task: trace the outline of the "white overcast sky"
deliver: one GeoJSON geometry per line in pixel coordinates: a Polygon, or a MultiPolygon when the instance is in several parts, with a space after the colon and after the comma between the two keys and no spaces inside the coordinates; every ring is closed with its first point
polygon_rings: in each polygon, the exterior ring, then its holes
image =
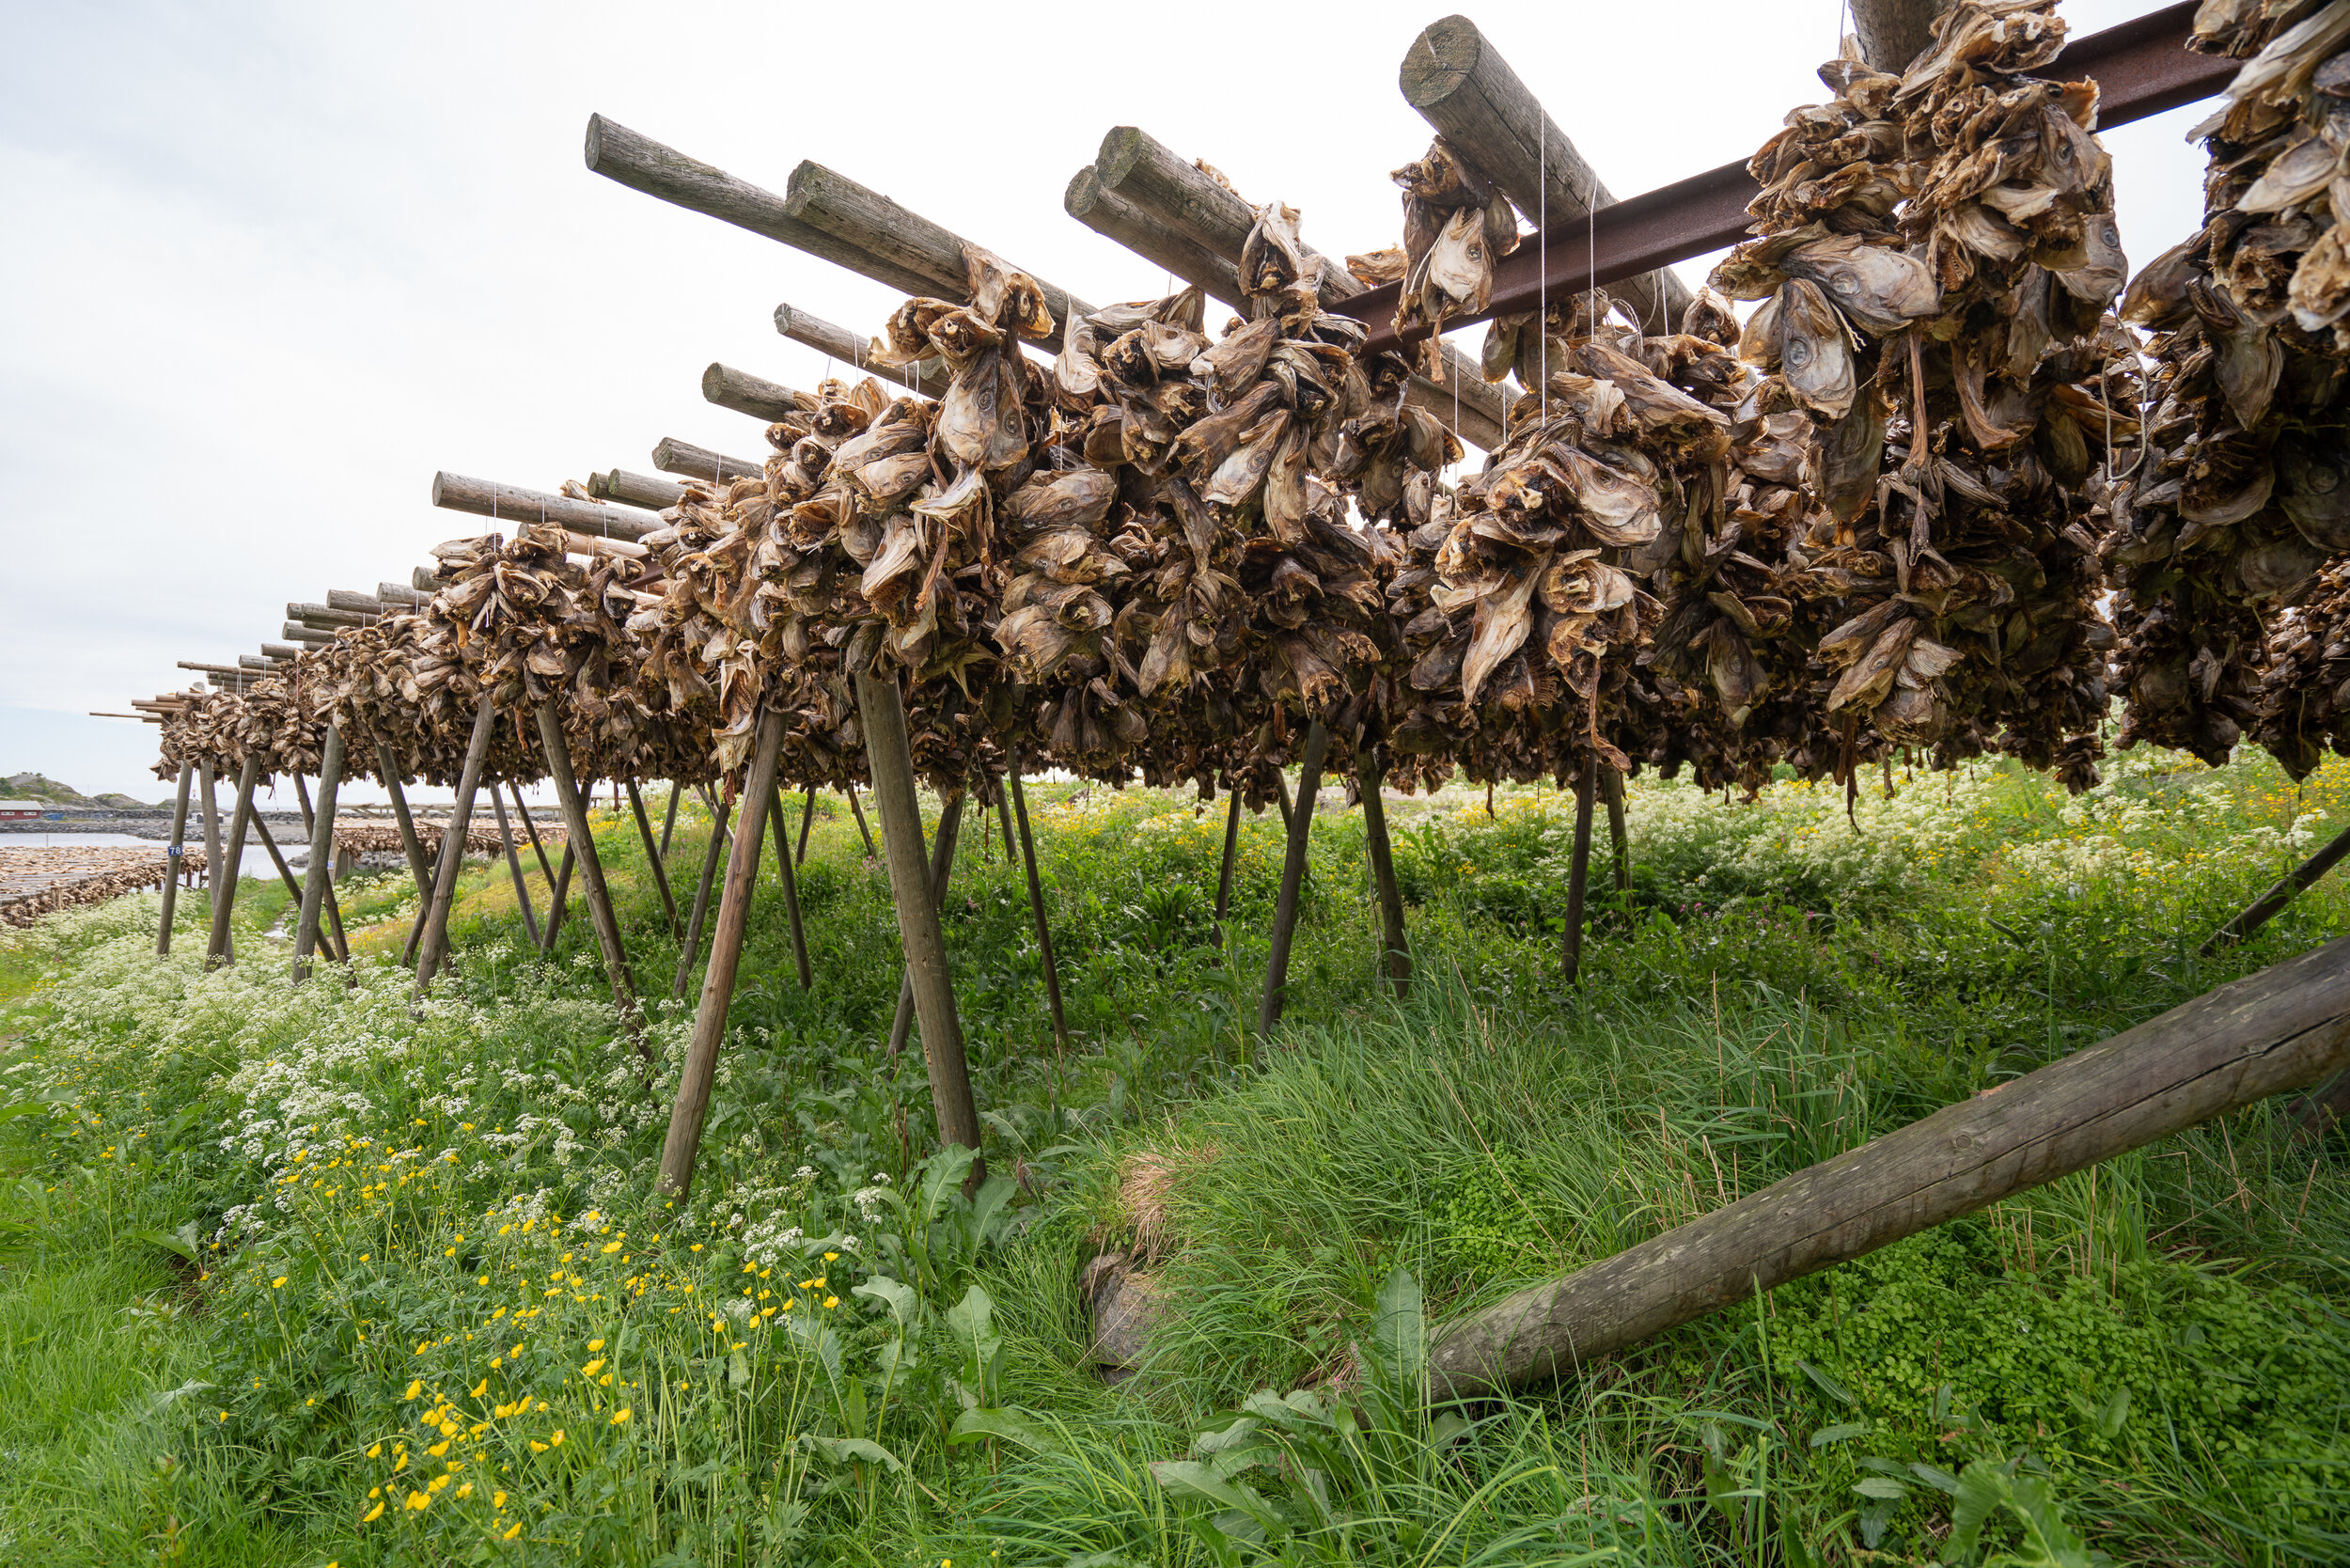
{"type": "MultiPolygon", "coordinates": [[[[1164,275],[1064,215],[1061,192],[1112,125],[1130,123],[1222,168],[1246,196],[1300,207],[1307,239],[1334,254],[1393,243],[1401,219],[1386,171],[1423,151],[1430,132],[1396,91],[1397,62],[1439,4],[871,5],[67,5],[5,0],[8,45],[0,62],[0,188],[11,224],[0,255],[0,775],[35,768],[80,788],[158,797],[152,728],[85,715],[194,680],[175,659],[227,661],[277,637],[285,602],[404,577],[433,542],[479,528],[428,503],[436,468],[543,489],[614,465],[644,470],[664,435],[756,460],[764,451],[756,422],[701,400],[698,374],[713,359],[802,387],[824,364],[774,333],[772,309],[785,300],[867,334],[897,301],[885,289],[786,247],[628,190],[584,169],[583,129],[595,111],[777,193],[799,159],[819,160],[1096,302],[1157,294],[1164,275]]],[[[1560,6],[1512,0],[1469,10],[1621,198],[1750,153],[1791,107],[1826,97],[1811,72],[1835,48],[1837,0],[1560,6]]],[[[2113,133],[2124,246],[2141,263],[2199,221],[2201,158],[2181,140],[2195,107],[2113,133]]],[[[2077,35],[2149,9],[2152,0],[2073,0],[2064,9],[2077,35]]]]}

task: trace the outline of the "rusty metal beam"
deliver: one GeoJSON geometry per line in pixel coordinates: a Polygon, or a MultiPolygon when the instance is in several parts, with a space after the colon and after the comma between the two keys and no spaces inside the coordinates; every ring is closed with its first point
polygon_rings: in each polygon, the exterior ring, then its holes
{"type": "MultiPolygon", "coordinates": [[[[1489,307],[1478,316],[1448,320],[1448,331],[1495,316],[1532,311],[1545,295],[1562,297],[1735,244],[1748,236],[1747,207],[1761,192],[1743,162],[1729,164],[1600,210],[1585,219],[1552,230],[1546,244],[1525,243],[1497,264],[1489,307]]],[[[2100,129],[2124,125],[2222,91],[2243,62],[2192,52],[2186,47],[2197,4],[2185,0],[2069,43],[2045,71],[2055,80],[2096,79],[2100,87],[2100,129]]],[[[1392,325],[1401,287],[1390,284],[1326,306],[1366,321],[1371,329],[1364,353],[1396,350],[1429,335],[1423,328],[1399,337],[1392,325]]]]}

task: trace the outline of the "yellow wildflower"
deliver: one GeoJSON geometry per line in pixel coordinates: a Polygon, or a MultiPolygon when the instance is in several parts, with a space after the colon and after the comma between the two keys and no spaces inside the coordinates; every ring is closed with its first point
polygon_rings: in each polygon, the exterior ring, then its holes
{"type": "Polygon", "coordinates": [[[610,1419],[609,1424],[616,1425],[625,1424],[632,1419],[633,1411],[631,1407],[623,1406],[614,1413],[610,1419]]]}

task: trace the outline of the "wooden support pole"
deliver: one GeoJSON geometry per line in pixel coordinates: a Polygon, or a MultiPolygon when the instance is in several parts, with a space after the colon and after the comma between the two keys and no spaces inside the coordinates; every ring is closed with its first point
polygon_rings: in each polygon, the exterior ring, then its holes
{"type": "Polygon", "coordinates": [[[856,679],[859,710],[868,748],[869,769],[877,799],[901,940],[914,986],[939,1136],[944,1144],[969,1147],[976,1154],[966,1186],[973,1191],[985,1175],[979,1125],[937,910],[929,895],[917,801],[902,699],[894,680],[859,673],[856,679]]]}
{"type": "MultiPolygon", "coordinates": [[[[1500,190],[1530,224],[1554,229],[1616,199],[1505,59],[1467,17],[1455,15],[1432,24],[1414,39],[1400,67],[1399,85],[1403,97],[1468,165],[1500,190]]],[[[1648,334],[1673,334],[1693,296],[1685,285],[1667,268],[1610,284],[1609,289],[1634,309],[1648,334]]]]}
{"type": "Polygon", "coordinates": [[[1050,1015],[1057,1045],[1065,1051],[1070,1044],[1058,973],[1029,820],[1026,809],[1023,781],[1024,759],[1015,752],[1008,775],[1010,802],[1017,822],[1020,848],[1034,926],[1037,933],[1050,1015]]]}
{"type": "Polygon", "coordinates": [[[204,875],[208,910],[217,903],[223,865],[221,823],[217,806],[214,769],[209,760],[198,764],[206,861],[204,875]]]}
{"type": "Polygon", "coordinates": [[[817,786],[813,783],[807,785],[801,823],[793,855],[794,866],[804,865],[808,842],[817,793],[817,786]]]}
{"type": "Polygon", "coordinates": [[[1259,1022],[1259,1034],[1267,1035],[1282,1016],[1291,951],[1308,857],[1311,825],[1329,734],[1320,720],[1310,722],[1302,753],[1299,791],[1291,814],[1283,872],[1278,893],[1259,1022]]]}
{"type": "Polygon", "coordinates": [[[1615,890],[1621,895],[1631,892],[1632,884],[1623,776],[1611,765],[1602,764],[1600,777],[1606,807],[1615,890]]]}
{"type": "Polygon", "coordinates": [[[1567,1277],[1523,1291],[1440,1334],[1429,1365],[1436,1396],[1467,1397],[1536,1383],[1778,1286],[2278,1093],[2313,1084],[2350,1066],[2350,938],[2341,939],[2221,988],[2134,1028],[1961,1102],[1567,1277]]]}
{"type": "Polygon", "coordinates": [[[713,827],[679,964],[671,991],[672,997],[682,998],[698,952],[708,913],[713,881],[728,839],[727,823],[731,807],[712,802],[713,827]]]}
{"type": "MultiPolygon", "coordinates": [[[[275,843],[264,815],[256,812],[253,822],[254,829],[293,901],[297,913],[303,893],[303,883],[294,877],[279,847],[275,843]]],[[[326,894],[329,929],[332,935],[334,957],[347,964],[350,959],[348,944],[340,924],[332,886],[326,894]]]]}
{"type": "MultiPolygon", "coordinates": [[[[556,873],[545,850],[534,820],[525,801],[518,781],[509,779],[508,788],[518,815],[550,891],[551,902],[556,885],[556,873]]],[[[552,917],[552,901],[549,913],[552,917]]]]}
{"type": "Polygon", "coordinates": [[[573,870],[577,862],[575,849],[567,841],[564,847],[553,886],[550,912],[545,931],[545,950],[551,955],[559,936],[560,928],[568,913],[568,895],[573,870]]]}
{"type": "Polygon", "coordinates": [[[591,472],[586,487],[591,496],[656,511],[677,505],[684,496],[683,487],[676,481],[661,477],[641,475],[616,467],[607,471],[591,472]]]}
{"type": "Polygon", "coordinates": [[[654,836],[635,780],[632,777],[625,780],[626,794],[641,839],[673,938],[682,941],[683,931],[677,905],[670,887],[661,847],[654,836]]]}
{"type": "Polygon", "coordinates": [[[530,947],[534,949],[541,949],[540,929],[534,914],[502,795],[494,781],[489,791],[505,856],[530,947]]]}
{"type": "Polygon", "coordinates": [[[1287,786],[1286,774],[1276,771],[1277,806],[1286,832],[1291,829],[1293,822],[1293,805],[1287,786]]]}
{"type": "Polygon", "coordinates": [[[665,861],[671,843],[682,792],[682,788],[673,778],[669,783],[669,792],[660,841],[658,854],[665,861]]]}
{"type": "Polygon", "coordinates": [[[1237,844],[1241,821],[1242,800],[1238,789],[1227,788],[1228,807],[1214,911],[1214,942],[1219,952],[1219,963],[1225,945],[1225,926],[1229,914],[1235,870],[1237,844]]]}
{"type": "MultiPolygon", "coordinates": [[[[256,753],[247,756],[241,770],[225,864],[233,867],[239,864],[253,813],[253,796],[260,769],[260,757],[256,753]]],[[[234,870],[229,871],[214,902],[206,958],[208,967],[234,961],[231,946],[230,921],[238,878],[234,870]]]]}
{"type": "Polygon", "coordinates": [[[548,768],[565,820],[568,844],[574,846],[589,917],[597,935],[616,1009],[632,1034],[641,1031],[641,1015],[616,915],[589,830],[587,808],[572,767],[568,745],[555,702],[551,699],[536,705],[537,721],[548,768]]]}
{"type": "MultiPolygon", "coordinates": [[[[1018,858],[1014,835],[1011,804],[1005,778],[999,776],[996,787],[996,814],[1003,836],[1008,865],[1018,858]]],[[[1020,764],[1015,756],[1010,773],[1015,776],[1020,764]]]]}
{"type": "Polygon", "coordinates": [[[321,919],[330,889],[334,846],[333,834],[337,794],[345,760],[345,743],[338,723],[329,725],[321,753],[318,792],[299,917],[296,926],[291,977],[298,982],[306,979],[317,945],[321,919]]]}
{"type": "Polygon", "coordinates": [[[1569,986],[1578,983],[1594,803],[1597,760],[1587,757],[1575,785],[1576,812],[1561,949],[1562,979],[1569,986]]]}
{"type": "MultiPolygon", "coordinates": [[[[950,883],[962,813],[967,798],[961,789],[950,792],[943,803],[937,832],[930,847],[928,879],[929,895],[934,912],[942,910],[950,883]]],[[[909,1037],[915,1017],[913,971],[910,964],[903,971],[886,1052],[893,1061],[901,1052],[909,1037]]]]}
{"type": "Polygon", "coordinates": [[[2346,829],[2273,886],[2260,899],[2209,938],[2199,948],[2199,955],[2208,956],[2221,946],[2248,938],[2350,854],[2350,827],[2346,829]]]}
{"type": "Polygon", "coordinates": [[[768,798],[776,780],[785,725],[783,715],[769,710],[760,720],[743,797],[743,819],[733,838],[708,966],[663,1149],[656,1190],[681,1201],[690,1190],[703,1125],[755,890],[768,798]]]}
{"type": "Polygon", "coordinates": [[[788,818],[784,809],[779,782],[771,786],[769,818],[775,840],[776,857],[786,901],[789,933],[800,982],[804,990],[812,988],[812,974],[801,916],[796,883],[796,872],[792,858],[788,818]]]}
{"type": "Polygon", "coordinates": [[[167,871],[163,881],[159,928],[156,945],[157,957],[168,956],[170,949],[179,884],[179,873],[184,855],[185,833],[191,800],[194,765],[184,760],[180,771],[170,842],[167,853],[167,871]]]}
{"type": "Polygon", "coordinates": [[[1385,971],[1399,1000],[1409,995],[1412,971],[1401,895],[1394,870],[1390,839],[1384,810],[1383,790],[1385,772],[1376,746],[1367,741],[1356,747],[1356,777],[1365,816],[1366,839],[1381,916],[1385,971]]]}
{"type": "Polygon", "coordinates": [[[596,503],[441,471],[434,476],[431,495],[433,506],[490,518],[510,528],[541,521],[589,540],[610,539],[631,543],[665,525],[657,512],[623,505],[596,503]]]}
{"type": "Polygon", "coordinates": [[[398,760],[386,742],[379,740],[375,746],[380,776],[384,781],[400,832],[403,850],[415,879],[420,908],[429,901],[431,885],[430,866],[422,850],[405,797],[398,760]]]}
{"type": "Polygon", "coordinates": [[[845,789],[854,820],[859,830],[869,857],[877,855],[879,852],[861,806],[856,789],[852,781],[845,789]]]}
{"type": "Polygon", "coordinates": [[[446,952],[446,930],[472,811],[496,721],[493,692],[486,690],[481,694],[449,820],[445,825],[432,896],[424,913],[415,967],[415,995],[425,995],[446,952]]]}

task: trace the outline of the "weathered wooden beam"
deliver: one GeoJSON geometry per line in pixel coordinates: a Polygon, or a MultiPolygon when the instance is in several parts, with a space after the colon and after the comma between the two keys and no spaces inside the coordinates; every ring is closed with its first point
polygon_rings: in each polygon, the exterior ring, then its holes
{"type": "Polygon", "coordinates": [[[642,1017],[619,928],[589,828],[586,805],[573,773],[568,745],[555,700],[538,703],[535,715],[548,769],[565,822],[568,846],[575,848],[585,900],[604,962],[608,983],[623,1026],[633,1034],[641,1034],[642,1017]]]}
{"type": "Polygon", "coordinates": [[[635,781],[633,777],[625,780],[627,796],[639,832],[673,937],[682,941],[683,930],[668,880],[661,848],[654,837],[635,781]]]}
{"type": "Polygon", "coordinates": [[[772,423],[798,413],[812,413],[820,404],[814,396],[713,361],[701,377],[701,392],[708,402],[772,423]]]}
{"type": "Polygon", "coordinates": [[[331,646],[338,639],[334,633],[324,631],[290,619],[281,628],[281,635],[290,643],[300,644],[309,649],[331,646]]]}
{"type": "Polygon", "coordinates": [[[587,537],[634,541],[664,525],[657,513],[617,504],[600,504],[440,471],[434,476],[431,496],[434,507],[492,518],[512,528],[529,522],[542,522],[587,537]]]}
{"type": "Polygon", "coordinates": [[[1402,898],[1393,865],[1391,841],[1385,815],[1383,791],[1386,771],[1375,745],[1365,740],[1356,749],[1357,786],[1365,816],[1366,844],[1381,917],[1385,971],[1399,1000],[1409,995],[1412,972],[1402,898]]]}
{"type": "Polygon", "coordinates": [[[290,644],[266,642],[260,645],[264,656],[282,663],[297,658],[306,650],[290,644]]]}
{"type": "Polygon", "coordinates": [[[672,480],[616,468],[589,475],[587,487],[590,494],[599,497],[657,511],[680,504],[685,494],[682,486],[672,480]]]}
{"type": "Polygon", "coordinates": [[[2222,946],[2248,937],[2350,854],[2350,827],[2346,829],[2272,886],[2261,898],[2209,938],[2198,949],[2201,955],[2208,955],[2222,946]]]}
{"type": "Polygon", "coordinates": [[[1073,176],[1064,193],[1064,211],[1073,218],[1168,273],[1199,286],[1209,296],[1234,309],[1246,309],[1234,261],[1160,222],[1121,194],[1104,188],[1095,165],[1087,165],[1073,176]]]}
{"type": "Polygon", "coordinates": [[[1857,37],[1866,63],[1878,71],[1900,74],[1932,40],[1934,20],[1952,0],[1849,0],[1851,31],[1857,37]]]}
{"type": "Polygon", "coordinates": [[[788,819],[783,805],[779,782],[770,782],[769,824],[773,834],[779,876],[786,901],[788,928],[800,982],[804,990],[812,988],[812,974],[801,915],[788,819]]]}
{"type": "MultiPolygon", "coordinates": [[[[930,847],[928,879],[929,896],[934,910],[943,910],[951,880],[961,819],[967,801],[967,792],[958,787],[948,792],[943,801],[939,823],[930,847]]],[[[901,973],[901,982],[886,1048],[887,1057],[894,1061],[908,1041],[914,1018],[914,973],[910,964],[901,973]]]]}
{"type": "Polygon", "coordinates": [[[194,770],[193,763],[183,762],[180,771],[167,860],[169,873],[164,880],[156,951],[158,957],[169,956],[180,866],[184,855],[184,841],[190,805],[194,770]]]}
{"type": "Polygon", "coordinates": [[[1469,1397],[1540,1382],[1776,1287],[2221,1115],[2350,1068],[2350,938],[2342,938],[2235,982],[2018,1079],[2010,1080],[1564,1278],[1522,1291],[1440,1333],[1429,1359],[1436,1397],[1469,1397]]]}
{"type": "Polygon", "coordinates": [[[372,620],[389,613],[395,607],[379,596],[362,593],[354,590],[330,589],[326,597],[326,603],[329,608],[357,613],[372,620]]]}
{"type": "Polygon", "coordinates": [[[339,785],[345,762],[345,743],[339,724],[329,724],[321,752],[319,789],[295,935],[291,975],[297,983],[308,978],[311,957],[317,949],[321,917],[330,892],[334,849],[333,833],[339,785]]]}
{"type": "MultiPolygon", "coordinates": [[[[866,259],[842,263],[879,282],[913,276],[923,286],[905,290],[961,302],[969,299],[965,239],[848,177],[811,161],[803,161],[791,174],[784,201],[790,216],[824,232],[866,259]]],[[[1027,269],[1020,269],[1037,282],[1056,328],[1042,343],[1058,353],[1062,326],[1070,314],[1089,315],[1096,308],[1027,269]]]]}
{"type": "Polygon", "coordinates": [[[490,793],[511,883],[524,921],[526,938],[532,949],[541,949],[540,931],[532,907],[517,849],[500,792],[493,782],[490,793]]]}
{"type": "Polygon", "coordinates": [[[376,617],[368,613],[319,603],[289,602],[285,613],[289,618],[316,629],[357,628],[369,625],[376,617]]]}
{"type": "Polygon", "coordinates": [[[1301,753],[1299,787],[1290,816],[1284,867],[1277,897],[1259,1020],[1259,1035],[1269,1035],[1283,1012],[1290,958],[1309,843],[1311,826],[1329,735],[1320,719],[1310,722],[1301,753]]]}
{"type": "Polygon", "coordinates": [[[1065,1052],[1070,1043],[1057,966],[1029,820],[1026,808],[1023,781],[1024,757],[1015,750],[1006,779],[1016,821],[1024,871],[1040,952],[1050,1017],[1058,1048],[1065,1052]]]}
{"type": "Polygon", "coordinates": [[[416,589],[413,585],[384,581],[377,585],[375,596],[385,604],[387,610],[395,611],[404,608],[417,608],[429,604],[432,594],[416,589]]]}
{"type": "Polygon", "coordinates": [[[878,855],[878,849],[863,811],[857,792],[853,782],[846,786],[846,792],[854,818],[857,825],[869,857],[878,855]]]}
{"type": "MultiPolygon", "coordinates": [[[[1454,14],[1433,24],[1416,38],[1400,65],[1399,85],[1404,98],[1468,165],[1493,182],[1529,223],[1554,232],[1616,199],[1502,55],[1468,18],[1454,14]]],[[[1647,333],[1675,332],[1693,295],[1674,274],[1662,270],[1621,280],[1611,290],[1634,309],[1647,333]]]]}
{"type": "Polygon", "coordinates": [[[1234,874],[1241,809],[1241,797],[1237,789],[1228,789],[1227,820],[1222,849],[1213,928],[1213,941],[1218,951],[1220,964],[1225,945],[1225,926],[1229,912],[1234,874]]]}
{"type": "Polygon", "coordinates": [[[219,903],[221,883],[226,863],[222,852],[222,826],[216,800],[216,776],[212,762],[209,759],[199,762],[198,771],[206,859],[204,873],[209,911],[219,903]]]}
{"type": "Polygon", "coordinates": [[[773,315],[777,332],[788,339],[823,354],[856,372],[869,373],[885,383],[909,387],[933,400],[944,396],[950,384],[941,360],[930,359],[897,368],[874,368],[868,371],[864,362],[870,351],[870,340],[788,303],[777,305],[773,315]]]}
{"type": "MultiPolygon", "coordinates": [[[[743,817],[732,840],[709,962],[664,1144],[655,1190],[681,1200],[690,1192],[702,1126],[705,1119],[756,886],[769,794],[776,779],[786,721],[781,714],[771,710],[760,716],[742,796],[743,817]]],[[[723,816],[713,829],[713,842],[724,831],[723,816]]]]}
{"type": "Polygon", "coordinates": [[[432,886],[431,869],[422,849],[404,793],[404,785],[398,760],[387,743],[378,739],[376,745],[379,778],[386,790],[400,833],[404,855],[409,863],[416,890],[420,908],[429,903],[432,886]]]}
{"type": "MultiPolygon", "coordinates": [[[[253,823],[253,828],[298,912],[303,893],[302,882],[294,876],[279,847],[275,843],[265,816],[256,812],[253,823]]],[[[331,884],[326,894],[331,932],[335,940],[335,954],[339,962],[349,963],[349,949],[338,920],[335,916],[334,893],[331,884]]]]}
{"type": "MultiPolygon", "coordinates": [[[[1176,260],[1201,251],[1236,264],[1255,216],[1247,201],[1136,127],[1120,126],[1105,133],[1093,166],[1096,184],[1101,193],[1124,203],[1122,227],[1147,222],[1167,237],[1150,259],[1209,290],[1223,272],[1193,276],[1175,268],[1176,260]]],[[[1406,400],[1459,430],[1461,439],[1489,450],[1500,444],[1506,400],[1498,389],[1485,382],[1474,363],[1449,345],[1442,347],[1448,376],[1443,385],[1415,372],[1406,400]]],[[[1318,290],[1324,308],[1339,309],[1341,302],[1363,292],[1363,286],[1334,259],[1315,253],[1320,265],[1318,290]]]]}
{"type": "Polygon", "coordinates": [[[485,690],[480,697],[449,820],[445,823],[432,895],[421,913],[416,951],[415,994],[420,997],[427,992],[446,950],[446,929],[471,816],[496,721],[494,695],[485,690]]]}
{"type": "Polygon", "coordinates": [[[1564,983],[1572,987],[1578,982],[1595,797],[1597,759],[1587,758],[1575,784],[1575,815],[1564,923],[1561,938],[1561,973],[1564,983]]]}
{"type": "Polygon", "coordinates": [[[234,806],[227,855],[222,863],[227,869],[220,891],[213,902],[206,959],[207,968],[233,961],[229,925],[239,879],[238,869],[253,815],[253,796],[260,768],[260,759],[257,753],[246,758],[242,766],[234,806]]]}
{"type": "Polygon", "coordinates": [[[698,952],[708,913],[713,877],[728,836],[726,827],[731,805],[711,800],[713,829],[705,853],[705,857],[671,994],[674,998],[682,998],[698,952]]]}
{"type": "Polygon", "coordinates": [[[937,909],[930,895],[922,853],[922,835],[902,700],[893,678],[881,679],[861,672],[856,678],[858,706],[867,743],[870,774],[882,818],[883,835],[901,942],[914,984],[936,1122],[942,1143],[971,1148],[976,1155],[966,1187],[974,1189],[985,1173],[978,1121],[937,909]]]}
{"type": "Polygon", "coordinates": [[[654,447],[651,456],[654,466],[662,472],[676,474],[715,484],[741,478],[760,477],[763,473],[763,464],[713,452],[677,439],[666,437],[654,447]]]}
{"type": "Polygon", "coordinates": [[[1615,891],[1622,895],[1631,892],[1632,880],[1622,774],[1610,765],[1603,764],[1600,776],[1607,815],[1615,891]]]}

